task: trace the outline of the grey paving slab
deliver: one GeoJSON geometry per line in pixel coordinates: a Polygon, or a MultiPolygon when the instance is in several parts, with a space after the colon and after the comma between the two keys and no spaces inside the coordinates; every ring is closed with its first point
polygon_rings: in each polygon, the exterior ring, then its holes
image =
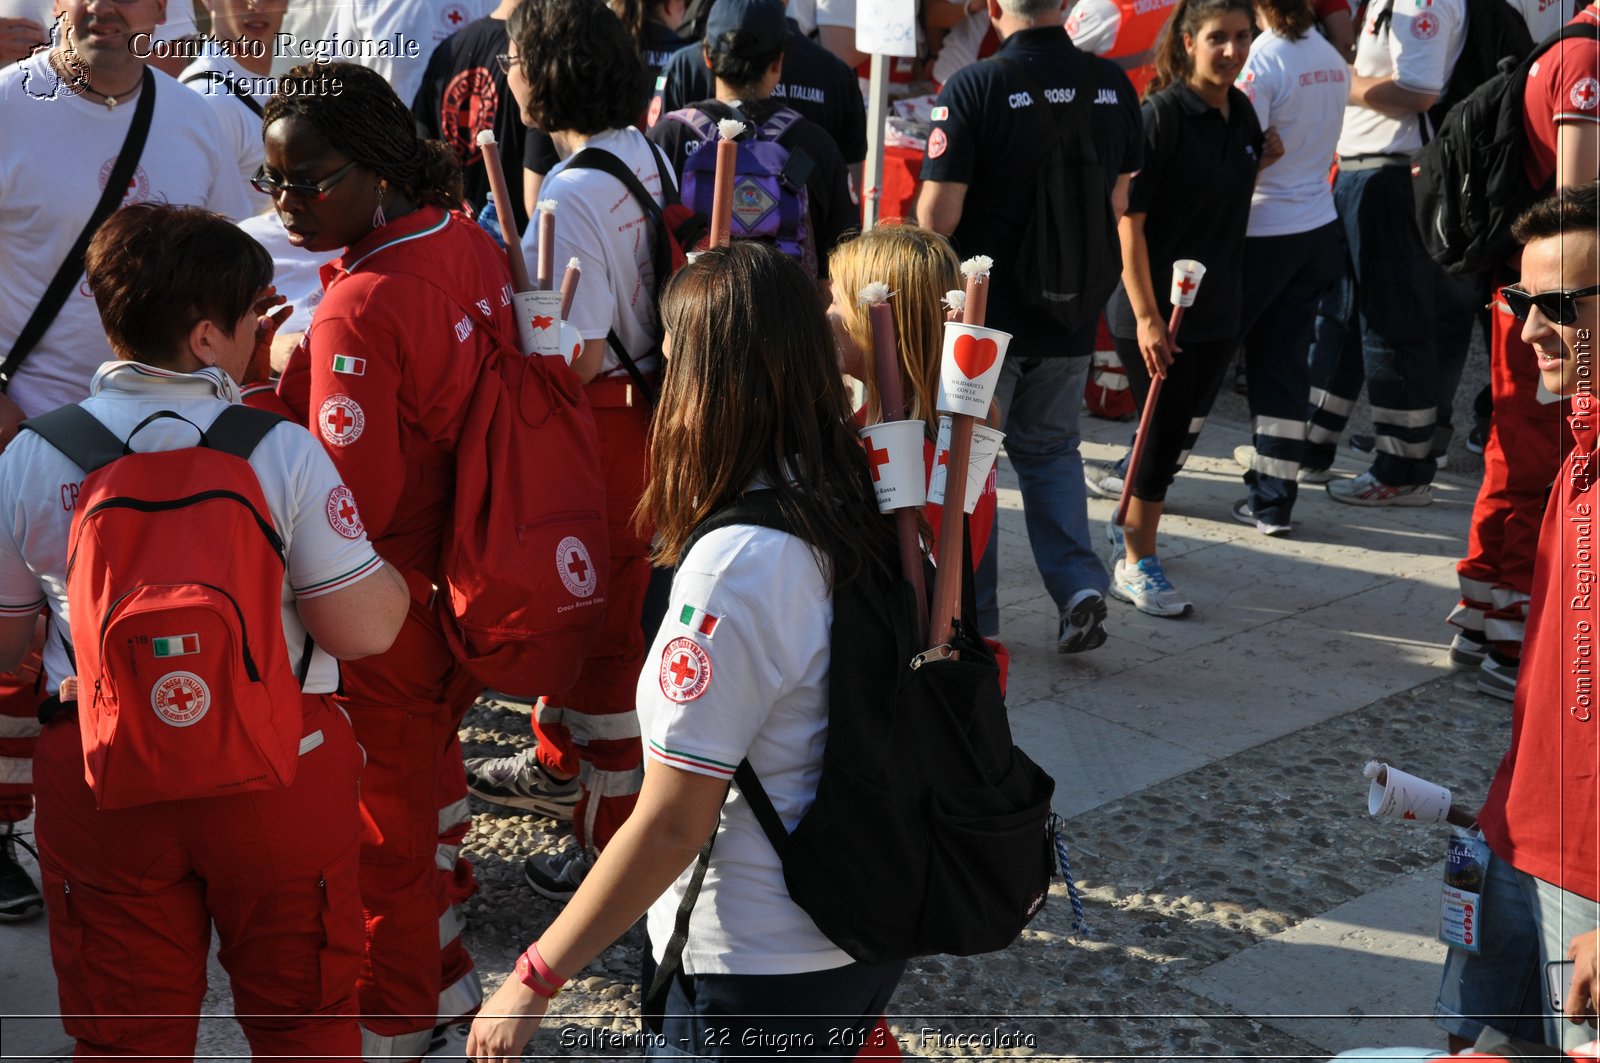
{"type": "MultiPolygon", "coordinates": [[[[47,921],[42,917],[26,923],[0,924],[0,1052],[7,1058],[54,1059],[70,1055],[72,1043],[60,1025],[57,986],[50,958],[47,921]]],[[[37,863],[29,853],[19,850],[20,862],[36,884],[39,880],[37,863]]],[[[32,818],[19,826],[24,833],[32,834],[32,818]]]]}
{"type": "Polygon", "coordinates": [[[1060,815],[1070,817],[1202,766],[1210,759],[1206,754],[1153,736],[1137,729],[1051,698],[1020,705],[1008,702],[1014,739],[1057,783],[1053,806],[1060,815]]]}
{"type": "Polygon", "coordinates": [[[1245,1014],[1333,1053],[1360,1047],[1443,1044],[1443,1034],[1426,1015],[1426,1004],[1435,998],[1445,948],[1435,940],[1439,883],[1435,876],[1419,870],[1221,961],[1185,981],[1185,986],[1231,1010],[1245,1014]]]}

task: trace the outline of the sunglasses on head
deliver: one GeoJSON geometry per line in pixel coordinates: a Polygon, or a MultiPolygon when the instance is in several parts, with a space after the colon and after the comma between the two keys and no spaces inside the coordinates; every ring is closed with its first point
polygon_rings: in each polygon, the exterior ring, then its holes
{"type": "Polygon", "coordinates": [[[1532,307],[1537,306],[1543,315],[1554,324],[1571,325],[1578,319],[1578,299],[1600,294],[1600,284],[1576,290],[1556,290],[1538,293],[1530,293],[1514,286],[1501,287],[1500,293],[1514,317],[1519,320],[1526,320],[1532,307]]]}
{"type": "Polygon", "coordinates": [[[258,169],[250,183],[257,191],[275,198],[285,192],[294,194],[311,202],[320,202],[326,199],[329,192],[358,164],[354,160],[319,182],[309,183],[288,182],[277,176],[268,174],[264,166],[258,169]]]}

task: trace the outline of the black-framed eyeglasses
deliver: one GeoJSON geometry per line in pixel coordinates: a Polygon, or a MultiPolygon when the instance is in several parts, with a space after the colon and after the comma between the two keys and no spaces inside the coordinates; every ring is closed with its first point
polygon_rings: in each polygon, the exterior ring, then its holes
{"type": "Polygon", "coordinates": [[[322,202],[334,187],[357,166],[358,162],[352,161],[322,180],[313,183],[289,182],[267,173],[264,166],[258,168],[250,183],[257,191],[275,198],[285,192],[292,193],[311,202],[322,202]]]}
{"type": "Polygon", "coordinates": [[[497,54],[495,58],[499,68],[503,74],[509,75],[512,70],[520,61],[520,55],[504,54],[497,54]]]}
{"type": "Polygon", "coordinates": [[[1514,317],[1519,320],[1526,320],[1532,307],[1537,306],[1543,315],[1554,324],[1571,325],[1578,319],[1578,299],[1600,294],[1600,284],[1576,290],[1556,290],[1538,293],[1530,293],[1514,286],[1501,287],[1500,293],[1514,317]]]}

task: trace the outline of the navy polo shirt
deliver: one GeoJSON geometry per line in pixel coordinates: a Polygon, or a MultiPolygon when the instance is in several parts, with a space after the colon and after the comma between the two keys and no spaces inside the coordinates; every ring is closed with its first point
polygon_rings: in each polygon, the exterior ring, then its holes
{"type": "MultiPolygon", "coordinates": [[[[1143,105],[1146,166],[1133,181],[1128,213],[1143,213],[1153,281],[1163,320],[1169,319],[1172,262],[1181,259],[1199,260],[1207,269],[1194,306],[1186,310],[1177,340],[1209,341],[1235,339],[1241,325],[1243,256],[1251,199],[1263,144],[1263,134],[1251,101],[1237,88],[1229,87],[1227,116],[1201,99],[1184,83],[1167,87],[1143,105]],[[1164,128],[1169,119],[1176,119],[1176,130],[1164,128]]],[[[1125,289],[1119,286],[1108,306],[1108,326],[1115,337],[1132,338],[1137,335],[1136,321],[1125,289]]]]}
{"type": "Polygon", "coordinates": [[[1001,62],[979,61],[956,72],[939,93],[921,175],[924,179],[968,185],[961,218],[951,239],[962,258],[985,253],[996,260],[996,282],[990,285],[987,321],[994,327],[1013,333],[1013,346],[1023,346],[1029,356],[1063,355],[1064,332],[1056,322],[1021,305],[1006,278],[1007,263],[1016,260],[1032,213],[1037,178],[1050,126],[1046,106],[1061,114],[1074,99],[1086,63],[1094,64],[1096,92],[1091,111],[1092,136],[1105,176],[1108,198],[1119,175],[1138,171],[1143,160],[1139,102],[1128,77],[1115,63],[1078,50],[1060,25],[1026,29],[1009,36],[997,54],[1018,63],[1053,99],[1037,100],[1001,62]]]}
{"type": "MultiPolygon", "coordinates": [[[[802,33],[794,19],[790,18],[784,48],[782,73],[771,97],[783,102],[831,136],[847,164],[859,163],[867,156],[865,107],[857,74],[841,60],[802,33]]],[[[656,98],[651,107],[652,118],[715,96],[715,80],[705,61],[700,41],[681,48],[668,62],[657,81],[656,98]]]]}

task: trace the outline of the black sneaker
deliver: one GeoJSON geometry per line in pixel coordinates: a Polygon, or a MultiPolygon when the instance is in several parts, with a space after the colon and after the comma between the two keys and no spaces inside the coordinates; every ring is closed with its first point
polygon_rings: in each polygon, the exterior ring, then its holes
{"type": "Polygon", "coordinates": [[[19,845],[37,857],[37,852],[17,835],[15,822],[0,824],[0,921],[19,922],[37,918],[43,912],[43,899],[41,893],[19,861],[16,850],[19,845]]]}
{"type": "Polygon", "coordinates": [[[594,864],[595,858],[586,848],[578,848],[556,853],[536,853],[526,858],[524,864],[524,878],[535,892],[549,899],[560,901],[570,900],[594,864]]]}
{"type": "Polygon", "coordinates": [[[1057,648],[1059,653],[1079,653],[1095,649],[1103,645],[1107,637],[1103,624],[1108,612],[1103,596],[1092,589],[1086,589],[1077,593],[1062,612],[1057,648]]]}
{"type": "Polygon", "coordinates": [[[1477,425],[1471,429],[1466,439],[1465,446],[1468,451],[1475,454],[1483,454],[1486,448],[1489,432],[1489,425],[1477,425]]]}

